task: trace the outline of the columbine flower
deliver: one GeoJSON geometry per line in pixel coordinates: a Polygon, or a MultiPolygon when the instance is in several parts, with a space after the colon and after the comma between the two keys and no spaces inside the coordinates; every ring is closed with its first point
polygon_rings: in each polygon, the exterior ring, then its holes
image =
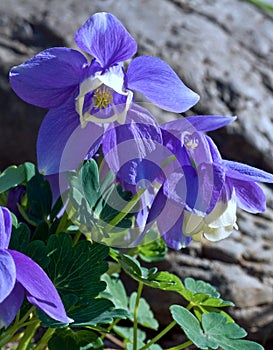
{"type": "Polygon", "coordinates": [[[161,126],[164,144],[175,156],[179,164],[166,178],[154,201],[147,221],[148,225],[156,219],[158,228],[168,246],[175,249],[179,249],[188,245],[192,238],[199,239],[204,235],[208,240],[215,241],[225,238],[232,232],[233,228],[237,228],[236,221],[236,206],[252,213],[264,212],[266,205],[266,199],[262,189],[256,182],[273,182],[273,175],[266,172],[247,165],[231,161],[222,160],[219,151],[211,139],[202,132],[211,131],[228,124],[235,118],[206,116],[195,116],[166,123],[161,126]]]}
{"type": "MultiPolygon", "coordinates": [[[[101,134],[101,124],[117,121],[124,124],[128,110],[132,105],[133,91],[139,92],[153,103],[167,110],[175,112],[183,112],[198,102],[199,96],[186,87],[172,69],[164,62],[158,58],[145,56],[138,57],[132,60],[126,72],[123,63],[134,55],[137,49],[136,43],[120,22],[113,15],[106,13],[96,13],[76,32],[75,41],[80,49],[93,57],[90,63],[84,55],[78,51],[62,47],[48,49],[38,54],[23,64],[13,68],[10,73],[10,80],[12,88],[22,99],[37,106],[50,109],[42,124],[39,134],[37,147],[39,168],[47,174],[57,173],[62,151],[73,131],[80,125],[84,129],[92,121],[92,126],[83,137],[87,134],[94,140],[93,134],[101,134]]],[[[99,147],[89,140],[89,146],[99,147]]]]}
{"type": "Polygon", "coordinates": [[[0,296],[0,328],[9,326],[14,319],[22,304],[25,292],[29,302],[39,308],[52,318],[64,323],[68,323],[73,321],[67,317],[64,307],[57,291],[49,278],[43,270],[31,259],[20,252],[8,249],[8,247],[11,235],[12,221],[10,212],[5,207],[0,207],[0,296]]]}

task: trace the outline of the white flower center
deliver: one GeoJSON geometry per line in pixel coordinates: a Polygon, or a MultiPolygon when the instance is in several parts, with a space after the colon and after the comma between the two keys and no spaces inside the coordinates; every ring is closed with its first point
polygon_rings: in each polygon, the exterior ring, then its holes
{"type": "Polygon", "coordinates": [[[132,101],[133,95],[132,91],[128,90],[124,91],[124,74],[120,65],[111,67],[106,73],[102,74],[99,72],[83,81],[80,86],[80,90],[79,94],[76,98],[76,110],[80,117],[81,127],[84,128],[88,122],[101,123],[108,123],[117,121],[121,124],[125,123],[127,113],[130,107],[132,101]],[[85,96],[94,90],[94,94],[92,101],[94,107],[100,110],[104,109],[110,106],[113,108],[113,115],[108,118],[101,118],[90,113],[90,111],[83,111],[84,106],[85,96]],[[119,94],[127,97],[122,112],[118,112],[113,102],[112,90],[119,94]]]}

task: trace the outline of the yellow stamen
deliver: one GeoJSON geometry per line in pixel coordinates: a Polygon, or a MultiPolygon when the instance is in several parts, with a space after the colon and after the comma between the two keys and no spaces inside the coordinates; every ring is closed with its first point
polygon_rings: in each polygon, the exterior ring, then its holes
{"type": "Polygon", "coordinates": [[[198,146],[199,143],[197,138],[193,138],[189,139],[186,143],[186,149],[188,150],[190,149],[195,150],[198,146]]]}
{"type": "Polygon", "coordinates": [[[99,109],[101,110],[107,107],[108,107],[108,105],[112,103],[113,98],[111,92],[107,87],[103,86],[101,86],[95,90],[94,95],[92,99],[93,104],[94,102],[94,107],[99,109]]]}

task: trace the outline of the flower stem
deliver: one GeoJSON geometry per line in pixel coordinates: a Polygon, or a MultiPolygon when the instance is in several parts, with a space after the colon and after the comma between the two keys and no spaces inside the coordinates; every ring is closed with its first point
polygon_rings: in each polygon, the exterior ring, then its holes
{"type": "Polygon", "coordinates": [[[69,227],[70,223],[69,214],[71,210],[71,205],[69,201],[66,208],[66,209],[63,214],[57,228],[56,233],[63,232],[65,232],[68,227],[69,227]]]}
{"type": "Polygon", "coordinates": [[[139,190],[127,204],[117,216],[114,217],[107,226],[107,231],[111,232],[111,231],[117,224],[123,220],[126,215],[132,210],[140,198],[142,194],[146,191],[146,188],[143,188],[139,190]]]}
{"type": "Polygon", "coordinates": [[[192,345],[193,343],[193,342],[189,340],[189,341],[186,342],[182,344],[166,349],[167,350],[181,350],[186,348],[192,345]]]}
{"type": "Polygon", "coordinates": [[[47,347],[48,342],[56,330],[57,329],[52,328],[48,328],[47,330],[37,344],[33,349],[34,350],[41,350],[47,347]]]}
{"type": "Polygon", "coordinates": [[[137,316],[138,312],[139,304],[140,299],[144,284],[142,283],[144,282],[139,282],[139,284],[136,298],[133,315],[134,316],[133,327],[133,350],[137,350],[137,332],[138,328],[137,327],[138,323],[137,320],[137,316]]]}
{"type": "MultiPolygon", "coordinates": [[[[19,311],[14,322],[12,326],[7,329],[2,335],[0,338],[0,349],[6,344],[11,341],[11,339],[15,337],[18,339],[21,335],[20,333],[15,336],[16,332],[21,328],[25,326],[25,324],[24,323],[35,309],[35,308],[33,305],[22,318],[21,320],[20,317],[20,313],[19,311]]],[[[32,319],[32,323],[33,325],[33,321],[32,319]]]]}
{"type": "Polygon", "coordinates": [[[73,247],[77,244],[81,236],[82,233],[79,229],[75,234],[74,238],[73,239],[73,247]]]}
{"type": "Polygon", "coordinates": [[[110,325],[107,329],[105,333],[102,334],[101,339],[103,340],[107,335],[117,324],[121,319],[119,318],[117,319],[115,319],[110,325]]]}
{"type": "Polygon", "coordinates": [[[40,324],[40,320],[37,319],[35,323],[31,324],[24,330],[24,334],[19,343],[17,350],[26,350],[28,347],[36,331],[40,324]]]}
{"type": "Polygon", "coordinates": [[[138,350],[145,350],[149,348],[150,346],[154,344],[166,334],[177,324],[176,321],[173,321],[165,328],[152,339],[143,347],[140,349],[138,350]]]}

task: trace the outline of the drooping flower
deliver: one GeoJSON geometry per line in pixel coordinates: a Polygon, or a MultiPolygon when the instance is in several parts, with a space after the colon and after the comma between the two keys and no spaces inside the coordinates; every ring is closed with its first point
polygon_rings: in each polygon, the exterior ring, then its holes
{"type": "Polygon", "coordinates": [[[43,311],[52,318],[64,323],[69,323],[73,321],[67,317],[65,310],[59,295],[52,282],[40,266],[27,256],[15,250],[8,249],[9,242],[11,237],[12,219],[9,210],[4,207],[0,207],[0,296],[0,328],[4,327],[6,328],[12,323],[23,302],[25,293],[29,302],[43,311]]]}
{"type": "Polygon", "coordinates": [[[165,179],[162,187],[156,196],[147,220],[148,224],[156,219],[159,231],[169,247],[179,249],[189,244],[192,238],[199,239],[204,235],[208,240],[215,241],[225,238],[236,228],[236,210],[237,206],[251,213],[263,212],[266,207],[266,197],[257,182],[273,183],[273,175],[250,166],[236,162],[223,160],[215,144],[204,132],[213,130],[228,124],[235,118],[206,116],[194,116],[162,124],[163,143],[173,154],[180,165],[165,179]]]}
{"type": "Polygon", "coordinates": [[[185,86],[168,64],[155,57],[143,56],[133,59],[125,72],[124,62],[133,56],[137,49],[137,44],[116,17],[108,13],[97,13],[90,17],[87,21],[77,32],[75,36],[75,42],[81,50],[93,57],[90,63],[86,57],[78,51],[63,47],[58,47],[45,50],[24,63],[11,69],[10,76],[10,83],[15,92],[24,100],[37,106],[50,109],[43,122],[39,134],[37,148],[39,168],[46,174],[52,174],[57,173],[63,149],[74,130],[80,125],[85,131],[79,141],[81,145],[89,135],[89,146],[94,149],[98,146],[99,141],[97,136],[103,133],[102,124],[117,121],[121,124],[125,122],[128,111],[132,107],[133,91],[140,92],[150,101],[164,109],[175,112],[183,112],[198,102],[199,96],[185,86]]]}

